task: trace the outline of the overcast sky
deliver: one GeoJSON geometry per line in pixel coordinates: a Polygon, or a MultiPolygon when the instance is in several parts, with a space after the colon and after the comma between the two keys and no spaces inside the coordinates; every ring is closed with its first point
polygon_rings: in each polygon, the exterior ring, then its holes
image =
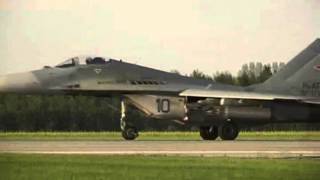
{"type": "Polygon", "coordinates": [[[54,0],[0,0],[0,74],[24,71],[40,68],[45,65],[54,65],[72,56],[91,54],[123,59],[127,61],[168,71],[176,69],[183,73],[189,73],[194,69],[199,69],[209,74],[218,71],[228,70],[234,73],[246,62],[259,61],[266,63],[277,61],[287,62],[320,35],[320,0],[243,0],[239,1],[229,0],[163,0],[159,1],[145,0],[54,0]]]}

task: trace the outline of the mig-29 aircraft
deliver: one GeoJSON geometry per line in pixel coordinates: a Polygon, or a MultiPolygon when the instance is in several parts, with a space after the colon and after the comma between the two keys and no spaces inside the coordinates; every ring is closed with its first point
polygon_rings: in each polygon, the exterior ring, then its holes
{"type": "Polygon", "coordinates": [[[276,123],[316,122],[320,116],[320,39],[317,39],[293,59],[280,71],[263,83],[245,87],[227,85],[205,80],[200,80],[133,64],[122,61],[99,57],[74,57],[54,67],[46,66],[42,69],[29,72],[8,75],[0,78],[0,93],[36,94],[51,95],[55,94],[93,96],[105,97],[112,96],[121,96],[121,112],[120,124],[123,138],[127,140],[134,140],[138,135],[138,129],[131,123],[127,113],[127,106],[132,105],[149,117],[161,120],[172,120],[178,123],[197,125],[200,130],[200,136],[205,140],[215,140],[218,136],[223,140],[235,140],[241,127],[261,124],[276,123]]]}

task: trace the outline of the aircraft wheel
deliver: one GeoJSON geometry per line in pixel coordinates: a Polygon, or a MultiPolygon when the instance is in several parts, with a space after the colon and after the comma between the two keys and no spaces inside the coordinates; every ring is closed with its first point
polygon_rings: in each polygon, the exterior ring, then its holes
{"type": "Polygon", "coordinates": [[[201,136],[203,140],[215,140],[218,136],[218,130],[217,126],[206,126],[204,127],[200,127],[200,136],[201,136]]]}
{"type": "Polygon", "coordinates": [[[133,140],[137,138],[139,136],[138,131],[135,127],[127,127],[123,132],[122,130],[122,135],[125,140],[133,140]]]}
{"type": "Polygon", "coordinates": [[[219,135],[222,140],[235,140],[237,137],[239,133],[239,129],[238,128],[234,123],[228,122],[226,123],[225,123],[219,127],[219,135]]]}

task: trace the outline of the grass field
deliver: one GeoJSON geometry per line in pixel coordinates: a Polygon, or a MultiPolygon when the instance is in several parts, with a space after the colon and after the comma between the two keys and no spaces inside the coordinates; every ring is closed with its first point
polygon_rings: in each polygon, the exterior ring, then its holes
{"type": "MultiPolygon", "coordinates": [[[[0,154],[0,180],[39,179],[104,179],[128,179],[132,180],[139,179],[172,179],[176,180],[183,179],[199,179],[203,180],[210,179],[278,179],[319,179],[320,175],[320,159],[265,159],[225,158],[203,157],[161,156],[114,156],[92,155],[61,155],[7,154],[0,154]]],[[[26,132],[10,132],[8,133],[0,132],[0,141],[21,140],[37,140],[41,141],[70,140],[107,140],[122,140],[120,132],[38,132],[34,133],[26,132]]],[[[241,132],[238,140],[320,140],[320,132],[241,132]]],[[[141,132],[138,140],[200,140],[199,132],[141,132]]]]}
{"type": "Polygon", "coordinates": [[[210,179],[282,179],[319,179],[320,175],[320,160],[312,159],[251,159],[229,158],[188,157],[144,156],[116,156],[76,155],[28,155],[0,154],[0,179],[9,180],[30,179],[34,180],[39,179],[54,179],[52,180],[61,179],[128,179],[132,180],[139,179],[172,179],[176,180],[183,179],[199,179],[203,180],[210,179]]]}
{"type": "MultiPolygon", "coordinates": [[[[122,140],[121,133],[119,132],[33,132],[0,132],[0,140],[63,140],[122,140]]],[[[320,140],[320,131],[305,131],[301,132],[289,131],[279,131],[275,132],[241,132],[237,140],[320,140]]],[[[199,140],[201,139],[198,132],[141,132],[139,138],[136,140],[199,140]]]]}

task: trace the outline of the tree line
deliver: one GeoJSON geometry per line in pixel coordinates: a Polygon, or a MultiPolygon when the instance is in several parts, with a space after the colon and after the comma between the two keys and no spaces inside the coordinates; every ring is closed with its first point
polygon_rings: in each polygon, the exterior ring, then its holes
{"type": "MultiPolygon", "coordinates": [[[[120,106],[120,101],[117,97],[109,98],[78,96],[42,96],[30,95],[26,96],[22,95],[0,95],[0,131],[120,131],[120,121],[119,123],[120,114],[119,110],[120,106]]],[[[249,63],[242,66],[237,75],[232,75],[229,71],[217,72],[211,75],[206,74],[197,69],[187,76],[194,77],[194,78],[211,80],[217,82],[242,86],[246,86],[264,81],[284,67],[284,63],[274,63],[270,64],[254,63],[249,63]]],[[[145,117],[133,108],[129,108],[129,114],[130,118],[139,129],[144,130],[196,130],[197,127],[182,126],[170,121],[153,120],[145,117]]],[[[261,127],[251,128],[254,130],[271,130],[288,129],[293,130],[320,129],[319,125],[314,125],[310,126],[305,124],[285,124],[283,125],[269,125],[261,127]]],[[[171,73],[180,73],[175,70],[171,73]]]]}
{"type": "MultiPolygon", "coordinates": [[[[251,63],[244,64],[238,72],[237,76],[233,76],[229,71],[215,72],[212,76],[208,75],[197,69],[192,72],[189,76],[194,78],[210,80],[221,83],[234,85],[247,86],[254,84],[261,83],[268,79],[269,78],[280,70],[285,66],[285,63],[282,63],[274,62],[271,64],[263,64],[260,62],[255,63],[253,62],[249,62],[251,63]]],[[[171,72],[180,74],[176,69],[171,72]]]]}

